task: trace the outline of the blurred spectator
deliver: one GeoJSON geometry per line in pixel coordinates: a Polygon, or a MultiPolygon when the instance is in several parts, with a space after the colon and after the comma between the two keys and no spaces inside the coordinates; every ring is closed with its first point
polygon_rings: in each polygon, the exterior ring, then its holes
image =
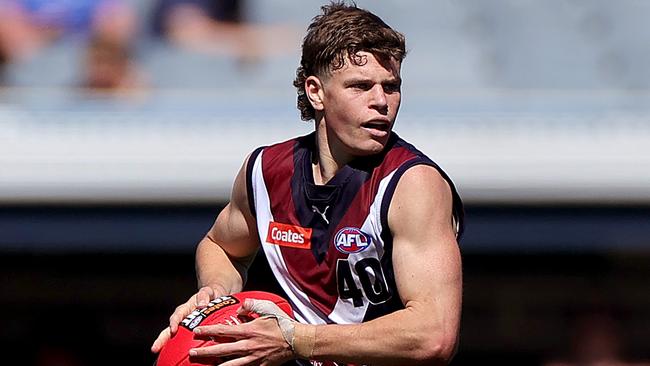
{"type": "Polygon", "coordinates": [[[111,91],[116,92],[132,90],[143,85],[141,77],[137,73],[133,64],[130,49],[128,46],[121,42],[111,39],[95,36],[89,40],[85,56],[81,87],[95,91],[111,91]]]}
{"type": "Polygon", "coordinates": [[[3,0],[0,4],[0,38],[3,49],[10,59],[28,55],[40,47],[53,41],[65,35],[76,34],[87,35],[92,34],[101,36],[114,42],[125,43],[131,39],[135,28],[135,15],[131,7],[121,0],[3,0]]]}
{"type": "Polygon", "coordinates": [[[248,21],[245,16],[245,2],[241,0],[160,0],[154,13],[153,26],[155,34],[164,38],[176,45],[198,51],[221,54],[234,57],[241,61],[254,61],[262,57],[277,54],[283,54],[291,51],[298,42],[300,31],[285,25],[270,25],[254,24],[248,21]]]}
{"type": "Polygon", "coordinates": [[[34,56],[38,50],[64,37],[77,36],[84,40],[94,37],[98,37],[114,44],[127,45],[132,39],[135,28],[135,13],[131,7],[122,0],[1,0],[0,5],[0,63],[19,62],[34,56]]]}
{"type": "Polygon", "coordinates": [[[169,32],[176,32],[180,31],[175,19],[173,17],[187,16],[197,23],[203,22],[216,22],[224,25],[229,24],[231,25],[240,24],[244,21],[244,0],[159,0],[158,4],[154,11],[153,28],[155,34],[159,36],[165,36],[169,32]]]}
{"type": "Polygon", "coordinates": [[[570,341],[568,353],[562,360],[556,360],[546,363],[545,366],[650,366],[649,362],[629,362],[625,355],[623,336],[620,325],[609,311],[592,310],[577,315],[573,321],[570,335],[570,341]]]}

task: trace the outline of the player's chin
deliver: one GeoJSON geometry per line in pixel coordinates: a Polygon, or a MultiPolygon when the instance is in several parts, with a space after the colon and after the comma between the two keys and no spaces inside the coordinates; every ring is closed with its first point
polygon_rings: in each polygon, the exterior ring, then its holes
{"type": "Polygon", "coordinates": [[[388,138],[382,139],[373,138],[366,140],[362,143],[357,145],[356,152],[355,150],[355,155],[360,156],[368,156],[377,154],[381,153],[384,149],[388,141],[388,138]]]}

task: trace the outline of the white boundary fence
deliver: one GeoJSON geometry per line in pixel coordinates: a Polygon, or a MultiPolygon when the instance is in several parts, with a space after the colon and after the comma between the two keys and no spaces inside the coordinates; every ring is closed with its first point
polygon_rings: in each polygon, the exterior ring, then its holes
{"type": "MultiPolygon", "coordinates": [[[[4,93],[5,104],[0,104],[0,204],[72,203],[162,203],[185,202],[196,203],[222,201],[228,198],[233,178],[247,153],[257,146],[278,141],[311,131],[311,124],[300,122],[291,93],[237,92],[230,93],[167,92],[149,95],[137,101],[107,102],[43,93],[33,100],[20,94],[4,93]]],[[[435,159],[452,176],[466,201],[476,203],[606,203],[649,204],[650,198],[650,96],[619,93],[584,94],[491,92],[406,94],[395,131],[435,159]]]]}

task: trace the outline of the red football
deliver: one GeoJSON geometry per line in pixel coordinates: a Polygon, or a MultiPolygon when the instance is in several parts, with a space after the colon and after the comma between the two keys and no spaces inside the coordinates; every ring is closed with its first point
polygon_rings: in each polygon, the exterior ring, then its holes
{"type": "Polygon", "coordinates": [[[227,324],[236,324],[252,320],[237,315],[237,311],[243,303],[248,298],[272,301],[291,317],[293,317],[293,312],[288,302],[284,299],[274,294],[260,291],[247,291],[214,299],[203,309],[194,311],[184,319],[179,325],[178,331],[165,345],[161,351],[156,362],[156,366],[199,366],[200,364],[192,363],[189,358],[189,349],[215,344],[215,342],[208,340],[198,339],[194,338],[193,329],[200,325],[227,324]]]}

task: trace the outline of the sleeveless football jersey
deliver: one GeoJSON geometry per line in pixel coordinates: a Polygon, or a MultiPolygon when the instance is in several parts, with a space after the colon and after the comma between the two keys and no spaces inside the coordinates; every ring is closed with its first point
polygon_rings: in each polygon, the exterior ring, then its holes
{"type": "Polygon", "coordinates": [[[344,167],[325,185],[315,185],[311,163],[316,152],[315,133],[255,150],[250,156],[247,167],[247,184],[249,205],[256,220],[261,246],[271,269],[293,308],[296,319],[303,323],[318,324],[335,323],[339,324],[360,323],[403,308],[396,286],[392,264],[392,239],[387,220],[389,206],[398,181],[407,169],[421,163],[436,168],[449,184],[453,195],[453,216],[460,236],[463,226],[463,211],[461,201],[449,177],[430,159],[393,133],[382,154],[357,159],[344,167]]]}

